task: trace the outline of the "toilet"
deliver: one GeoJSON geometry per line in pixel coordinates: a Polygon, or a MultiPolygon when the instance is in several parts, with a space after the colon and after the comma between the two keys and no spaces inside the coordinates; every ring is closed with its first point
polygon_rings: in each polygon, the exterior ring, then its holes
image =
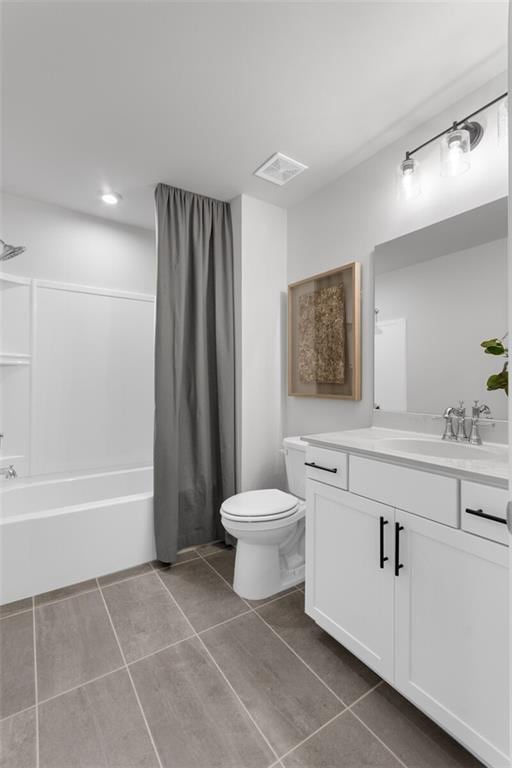
{"type": "Polygon", "coordinates": [[[283,439],[283,452],[285,456],[286,470],[289,493],[274,489],[258,490],[239,493],[225,500],[221,508],[221,518],[225,530],[237,539],[233,590],[245,599],[261,599],[269,597],[304,580],[305,564],[305,453],[307,444],[296,436],[283,439]]]}

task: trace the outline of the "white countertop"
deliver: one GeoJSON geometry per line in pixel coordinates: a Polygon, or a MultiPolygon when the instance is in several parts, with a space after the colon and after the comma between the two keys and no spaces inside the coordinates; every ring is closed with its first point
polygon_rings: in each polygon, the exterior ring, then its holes
{"type": "Polygon", "coordinates": [[[416,441],[424,441],[427,452],[430,444],[433,450],[443,450],[443,445],[450,452],[448,445],[465,447],[464,443],[443,443],[440,437],[418,432],[374,427],[368,428],[302,436],[304,441],[314,446],[337,450],[425,470],[508,489],[509,468],[508,457],[508,446],[496,443],[485,443],[481,446],[467,446],[468,458],[430,455],[426,452],[408,451],[400,447],[399,440],[416,441]],[[395,442],[390,448],[390,440],[395,442]]]}

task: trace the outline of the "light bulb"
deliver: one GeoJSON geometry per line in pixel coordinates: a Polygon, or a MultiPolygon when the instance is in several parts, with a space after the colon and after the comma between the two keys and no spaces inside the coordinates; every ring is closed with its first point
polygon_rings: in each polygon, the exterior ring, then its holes
{"type": "Polygon", "coordinates": [[[398,167],[398,195],[399,199],[408,200],[415,198],[421,193],[421,181],[418,161],[406,155],[406,157],[398,167]]]}
{"type": "Polygon", "coordinates": [[[120,194],[112,192],[108,192],[101,195],[101,199],[105,204],[112,205],[117,205],[122,198],[120,194]]]}
{"type": "Polygon", "coordinates": [[[470,153],[470,138],[469,131],[463,128],[457,128],[444,135],[441,141],[441,176],[457,176],[469,170],[470,166],[469,151],[470,153]]]}

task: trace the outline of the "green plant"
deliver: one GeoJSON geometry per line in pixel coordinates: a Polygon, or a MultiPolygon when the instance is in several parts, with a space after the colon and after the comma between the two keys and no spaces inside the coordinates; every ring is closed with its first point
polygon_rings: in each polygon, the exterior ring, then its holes
{"type": "Polygon", "coordinates": [[[481,347],[483,347],[486,354],[497,356],[503,356],[506,358],[502,370],[498,373],[491,375],[487,381],[487,390],[491,391],[503,389],[508,397],[508,346],[505,346],[504,342],[509,334],[505,334],[501,339],[495,338],[481,342],[481,347]]]}

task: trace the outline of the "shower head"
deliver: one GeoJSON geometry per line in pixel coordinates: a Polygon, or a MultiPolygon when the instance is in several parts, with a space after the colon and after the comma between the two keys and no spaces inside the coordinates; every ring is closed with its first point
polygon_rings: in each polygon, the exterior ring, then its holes
{"type": "Polygon", "coordinates": [[[0,245],[2,246],[2,250],[0,253],[0,261],[4,261],[19,255],[27,249],[23,246],[16,246],[10,245],[6,243],[0,238],[0,245]]]}

